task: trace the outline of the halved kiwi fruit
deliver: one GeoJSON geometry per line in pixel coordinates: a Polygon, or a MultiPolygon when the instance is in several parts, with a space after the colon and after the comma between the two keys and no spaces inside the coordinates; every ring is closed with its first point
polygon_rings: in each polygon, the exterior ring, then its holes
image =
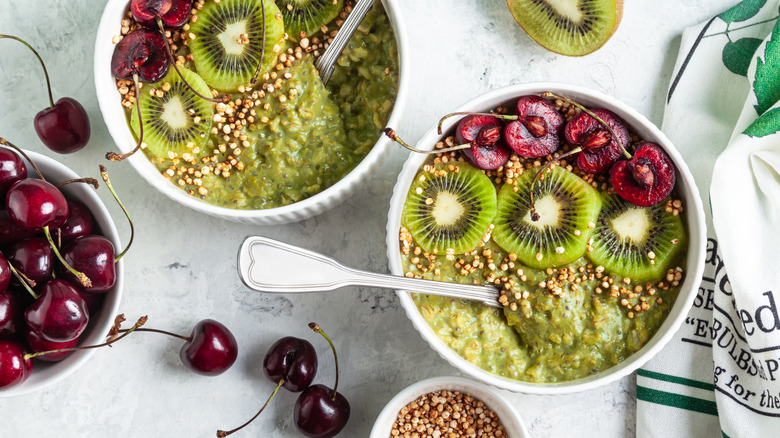
{"type": "Polygon", "coordinates": [[[507,0],[507,5],[514,18],[524,31],[536,42],[550,51],[571,56],[580,56],[588,54],[600,48],[616,31],[622,16],[623,0],[507,0]]]}
{"type": "Polygon", "coordinates": [[[300,37],[300,32],[305,32],[308,37],[320,32],[320,27],[327,24],[337,17],[343,8],[344,0],[278,0],[277,5],[281,11],[284,21],[285,29],[288,34],[289,38],[295,41],[299,41],[300,37]]]}
{"type": "Polygon", "coordinates": [[[681,217],[665,211],[665,201],[651,207],[640,207],[632,204],[615,195],[605,195],[593,237],[593,251],[588,253],[588,257],[596,264],[604,267],[609,273],[629,278],[636,283],[643,283],[661,280],[672,263],[686,246],[686,234],[681,217]]]}
{"type": "MultiPolygon", "coordinates": [[[[198,14],[198,20],[191,25],[190,32],[196,36],[189,44],[196,70],[210,86],[222,91],[235,91],[241,86],[247,86],[254,75],[260,61],[263,37],[263,29],[262,8],[260,0],[223,0],[219,2],[208,2],[198,14]]],[[[283,45],[285,29],[280,11],[273,0],[265,0],[265,50],[261,71],[267,71],[273,64],[283,45]],[[274,45],[278,48],[275,52],[274,45]]]]}
{"type": "Polygon", "coordinates": [[[543,179],[537,181],[533,187],[534,201],[539,220],[535,221],[531,220],[531,203],[529,194],[536,171],[532,169],[527,170],[516,180],[517,186],[506,184],[502,187],[498,195],[498,203],[492,238],[500,247],[509,252],[517,254],[517,259],[530,268],[542,269],[564,265],[572,262],[579,258],[586,252],[587,242],[593,231],[588,225],[595,222],[601,207],[601,196],[592,186],[573,173],[561,167],[555,167],[552,171],[543,173],[543,179]]]}
{"type": "Polygon", "coordinates": [[[481,171],[465,163],[455,163],[456,171],[450,170],[448,165],[431,166],[430,171],[424,171],[418,174],[411,186],[407,196],[402,215],[402,221],[418,245],[432,254],[462,254],[475,249],[485,234],[496,212],[496,190],[491,180],[481,171]]]}
{"type": "MultiPolygon", "coordinates": [[[[145,85],[140,92],[140,105],[144,134],[143,141],[151,153],[160,158],[169,158],[169,150],[180,155],[204,144],[208,138],[211,129],[214,110],[213,104],[199,97],[189,89],[172,68],[160,82],[145,85]],[[157,91],[153,96],[149,91],[153,89],[157,91]]],[[[181,74],[196,91],[204,95],[211,95],[211,90],[199,75],[183,67],[179,67],[181,74]]],[[[137,111],[131,111],[130,124],[136,135],[141,135],[137,111]]]]}

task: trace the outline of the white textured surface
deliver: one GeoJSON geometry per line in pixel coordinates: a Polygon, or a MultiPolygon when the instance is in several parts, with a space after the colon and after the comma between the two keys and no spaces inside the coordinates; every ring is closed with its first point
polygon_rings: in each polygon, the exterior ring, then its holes
{"type": "MultiPolygon", "coordinates": [[[[213,379],[186,372],[178,360],[179,341],[148,333],[132,336],[110,350],[97,352],[85,366],[56,386],[21,398],[0,399],[0,436],[213,436],[215,429],[236,426],[252,415],[274,387],[262,375],[261,362],[267,348],[280,336],[293,335],[311,339],[320,354],[320,373],[316,381],[331,385],[334,373],[328,346],[305,326],[314,319],[335,339],[343,366],[342,388],[354,408],[344,437],[366,437],[381,408],[397,391],[422,378],[455,373],[420,338],[390,292],[350,289],[319,296],[263,296],[246,290],[235,273],[235,253],[244,236],[257,233],[313,249],[360,268],[386,271],[384,224],[392,188],[406,153],[394,150],[381,168],[352,197],[335,209],[295,225],[261,227],[239,225],[198,214],[172,202],[143,181],[129,165],[108,164],[113,181],[133,215],[138,231],[136,245],[126,258],[126,280],[122,310],[131,320],[148,313],[150,326],[187,333],[198,319],[212,317],[231,327],[240,344],[239,359],[231,370],[213,379]]],[[[588,86],[619,98],[660,125],[665,93],[678,48],[680,31],[725,9],[735,0],[670,0],[626,2],[623,22],[612,40],[601,50],[585,58],[565,58],[538,47],[515,25],[502,0],[467,2],[455,0],[399,0],[412,41],[412,79],[407,110],[397,128],[408,141],[415,142],[443,114],[481,92],[513,83],[548,80],[588,86]]],[[[72,96],[84,103],[93,124],[92,140],[85,150],[60,159],[79,173],[96,177],[105,152],[114,148],[98,110],[92,76],[92,54],[95,34],[104,2],[93,0],[0,0],[0,31],[25,37],[40,49],[52,76],[55,97],[72,96]]],[[[635,380],[627,378],[603,388],[569,396],[544,397],[509,394],[533,436],[634,436],[635,380]]],[[[39,142],[31,125],[35,113],[46,106],[47,98],[36,59],[16,42],[0,40],[0,135],[22,146],[52,156],[39,142]]],[[[283,391],[245,436],[298,437],[291,419],[295,396],[283,391]]],[[[122,217],[104,189],[100,194],[115,217],[122,217]]],[[[119,220],[120,235],[127,236],[128,226],[119,220]]]]}

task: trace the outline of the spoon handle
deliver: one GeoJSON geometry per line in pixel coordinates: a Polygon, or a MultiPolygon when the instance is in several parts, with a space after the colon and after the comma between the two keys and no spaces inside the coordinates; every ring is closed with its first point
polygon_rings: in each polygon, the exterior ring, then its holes
{"type": "Polygon", "coordinates": [[[323,84],[327,84],[334,70],[335,63],[367,13],[373,4],[375,0],[358,0],[352,10],[334,38],[326,50],[317,60],[315,65],[320,75],[323,84]]]}
{"type": "Polygon", "coordinates": [[[318,253],[260,236],[248,236],[239,248],[238,265],[239,276],[246,286],[254,290],[269,293],[303,293],[329,291],[348,286],[362,286],[393,289],[479,301],[492,307],[501,307],[497,300],[498,292],[495,287],[467,285],[389,275],[358,270],[346,266],[331,258],[318,253]]]}

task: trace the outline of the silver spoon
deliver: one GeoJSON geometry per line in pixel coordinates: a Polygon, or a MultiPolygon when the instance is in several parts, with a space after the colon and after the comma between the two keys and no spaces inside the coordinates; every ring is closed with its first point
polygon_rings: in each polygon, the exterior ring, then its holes
{"type": "Polygon", "coordinates": [[[346,266],[331,258],[305,249],[260,236],[250,236],[245,239],[238,251],[238,271],[241,279],[247,287],[261,292],[272,293],[304,293],[330,291],[349,286],[363,286],[393,289],[479,301],[489,306],[502,307],[498,302],[498,290],[490,286],[477,286],[403,277],[357,270],[346,266]]]}
{"type": "Polygon", "coordinates": [[[325,51],[316,61],[315,66],[319,73],[323,84],[327,84],[334,70],[335,63],[374,2],[374,0],[358,0],[354,5],[349,15],[342,25],[338,32],[325,51]]]}

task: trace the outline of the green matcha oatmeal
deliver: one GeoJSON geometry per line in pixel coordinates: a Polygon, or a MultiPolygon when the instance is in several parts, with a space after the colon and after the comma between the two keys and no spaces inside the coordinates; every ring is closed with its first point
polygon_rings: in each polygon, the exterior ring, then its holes
{"type": "MultiPolygon", "coordinates": [[[[564,159],[539,172],[545,164],[575,148],[566,143],[557,152],[541,158],[525,158],[513,152],[507,162],[495,170],[478,170],[461,151],[433,154],[418,171],[406,198],[399,235],[402,264],[405,276],[465,284],[492,284],[499,289],[500,310],[477,302],[422,294],[411,294],[419,312],[436,335],[462,358],[498,376],[535,383],[554,383],[581,379],[614,367],[642,348],[654,336],[675,303],[684,276],[685,240],[683,204],[675,192],[655,207],[638,207],[616,197],[607,173],[589,174],[578,169],[573,159],[564,159]],[[566,255],[570,248],[556,247],[550,254],[507,251],[507,245],[525,245],[533,233],[528,229],[538,229],[540,240],[552,240],[556,232],[551,217],[570,227],[570,233],[582,239],[583,249],[564,263],[548,262],[551,266],[543,266],[549,258],[566,255]],[[470,250],[459,252],[435,245],[433,228],[441,227],[440,240],[460,241],[471,239],[461,224],[474,224],[480,231],[470,250]],[[542,218],[537,224],[522,210],[528,201],[522,194],[535,178],[536,206],[542,218]],[[595,262],[605,257],[605,247],[620,254],[608,263],[595,262]],[[589,195],[589,206],[581,207],[569,199],[589,195]],[[627,230],[624,240],[613,239],[610,229],[627,230]],[[506,233],[512,233],[522,237],[507,244],[506,233]],[[497,199],[483,191],[486,186],[497,193],[497,199]],[[558,202],[562,206],[556,211],[545,204],[558,202]],[[486,215],[490,222],[480,222],[479,215],[486,215]],[[475,169],[484,176],[474,177],[475,169]]],[[[568,120],[577,112],[557,101],[556,108],[568,120]]],[[[438,150],[458,144],[452,135],[435,146],[438,150]]],[[[631,151],[641,141],[632,134],[630,145],[631,151]]]]}
{"type": "MultiPolygon", "coordinates": [[[[229,59],[236,59],[260,44],[262,32],[245,23],[261,19],[259,0],[195,1],[192,19],[180,30],[167,32],[168,41],[177,57],[179,68],[191,84],[196,90],[215,98],[228,94],[230,101],[213,103],[190,96],[172,66],[165,78],[155,84],[145,84],[141,90],[142,115],[145,129],[143,152],[167,179],[191,195],[214,205],[237,209],[265,209],[285,206],[313,196],[332,186],[359,164],[377,142],[393,108],[398,84],[398,57],[395,37],[388,17],[379,1],[375,3],[338,60],[334,73],[326,86],[322,84],[313,61],[322,54],[351,9],[351,2],[347,1],[338,16],[311,36],[282,34],[282,15],[273,1],[265,0],[266,39],[264,62],[256,84],[250,88],[249,79],[257,66],[256,61],[242,84],[233,89],[212,85],[222,80],[196,62],[204,57],[196,46],[207,44],[203,28],[209,26],[226,45],[229,59]],[[245,4],[254,7],[253,14],[223,28],[211,23],[211,11],[245,4]],[[156,126],[164,123],[170,131],[189,129],[199,135],[173,146],[175,134],[155,136],[156,126]],[[206,102],[210,107],[201,111],[199,102],[206,102]],[[161,108],[154,110],[146,108],[156,104],[161,108]]],[[[132,81],[117,80],[130,125],[138,137],[139,129],[132,81]]],[[[138,26],[130,16],[123,21],[123,34],[138,26]]]]}

